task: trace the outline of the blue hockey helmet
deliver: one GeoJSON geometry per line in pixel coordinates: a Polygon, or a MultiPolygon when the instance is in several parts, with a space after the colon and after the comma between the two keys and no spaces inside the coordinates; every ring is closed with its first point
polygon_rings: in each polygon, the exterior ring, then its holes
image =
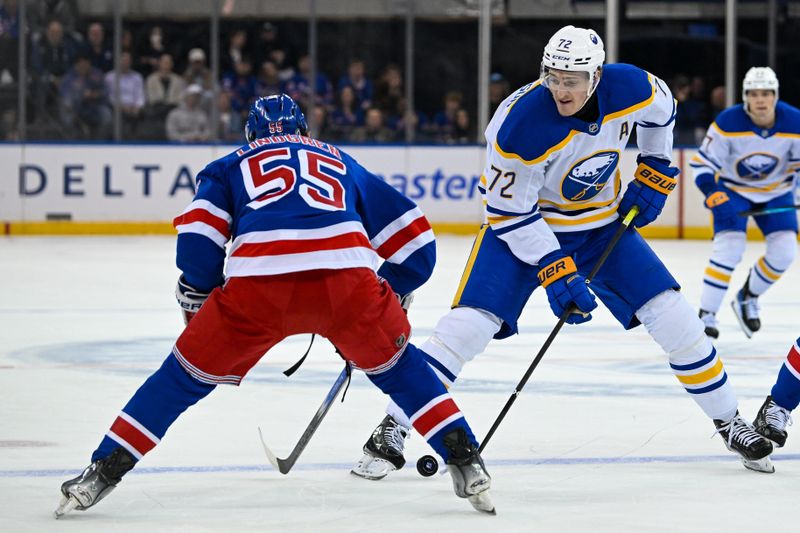
{"type": "Polygon", "coordinates": [[[299,107],[292,98],[285,94],[280,94],[264,97],[260,97],[252,104],[245,128],[245,137],[249,143],[258,138],[282,134],[296,134],[307,135],[308,127],[305,117],[299,107]]]}

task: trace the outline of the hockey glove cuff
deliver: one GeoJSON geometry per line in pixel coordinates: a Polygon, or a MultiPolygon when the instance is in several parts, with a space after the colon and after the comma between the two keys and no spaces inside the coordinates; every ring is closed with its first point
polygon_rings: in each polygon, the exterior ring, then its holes
{"type": "Polygon", "coordinates": [[[628,186],[619,205],[619,213],[628,213],[633,206],[639,206],[639,214],[634,218],[633,225],[637,227],[643,227],[655,220],[660,214],[665,204],[668,194],[674,190],[677,184],[676,176],[680,173],[678,168],[669,166],[669,162],[663,159],[641,155],[637,158],[638,166],[634,174],[634,179],[628,186]]]}
{"type": "Polygon", "coordinates": [[[538,278],[541,285],[546,290],[551,309],[556,316],[560,318],[567,308],[574,306],[576,310],[568,315],[566,322],[570,324],[578,324],[591,320],[590,312],[597,307],[595,297],[588,289],[584,276],[578,273],[576,266],[572,258],[566,255],[560,250],[556,250],[540,258],[538,278]]]}
{"type": "Polygon", "coordinates": [[[724,227],[733,226],[735,225],[737,213],[730,201],[729,195],[725,191],[719,190],[708,195],[704,203],[707,208],[711,210],[716,223],[724,227]]]}
{"type": "Polygon", "coordinates": [[[411,292],[405,295],[402,295],[395,293],[395,295],[404,311],[407,314],[410,307],[414,299],[414,294],[415,293],[411,292]]]}
{"type": "Polygon", "coordinates": [[[185,326],[189,323],[207,299],[210,293],[200,291],[188,284],[182,275],[178,281],[176,288],[176,299],[181,308],[185,326]]]}

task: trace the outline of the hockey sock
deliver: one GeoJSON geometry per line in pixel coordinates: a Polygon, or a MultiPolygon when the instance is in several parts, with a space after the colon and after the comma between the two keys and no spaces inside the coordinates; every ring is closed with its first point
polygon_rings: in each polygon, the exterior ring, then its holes
{"type": "Polygon", "coordinates": [[[422,352],[409,342],[404,353],[391,368],[380,373],[368,375],[369,379],[393,400],[406,414],[415,430],[424,437],[436,452],[446,461],[450,456],[443,442],[443,436],[459,426],[464,428],[471,443],[477,446],[477,442],[463,415],[443,384],[425,361],[422,352]]]}
{"type": "Polygon", "coordinates": [[[737,409],[737,400],[728,381],[723,365],[714,347],[704,332],[704,325],[681,294],[673,290],[668,290],[654,297],[638,310],[636,315],[654,339],[668,355],[670,367],[677,378],[692,398],[711,419],[728,420],[733,417],[737,409]]]}
{"type": "Polygon", "coordinates": [[[790,349],[786,359],[779,372],[776,382],[771,391],[773,399],[779,406],[792,411],[800,404],[800,338],[798,338],[795,343],[790,349]]]}
{"type": "Polygon", "coordinates": [[[793,231],[787,230],[770,233],[765,238],[767,246],[765,255],[757,260],[751,269],[748,279],[747,288],[752,295],[759,296],[775,283],[792,263],[796,257],[797,249],[797,234],[793,231]]]}
{"type": "Polygon", "coordinates": [[[744,232],[737,232],[730,231],[717,234],[714,238],[712,252],[707,268],[704,272],[700,308],[711,313],[716,313],[719,309],[729,285],[735,266],[739,263],[746,244],[746,237],[744,232]]]}
{"type": "Polygon", "coordinates": [[[146,380],[124,407],[92,455],[92,462],[108,456],[117,448],[121,446],[131,453],[137,461],[158,444],[171,424],[176,420],[181,413],[211,392],[216,386],[201,383],[190,376],[181,366],[173,354],[170,354],[159,369],[146,380]]]}

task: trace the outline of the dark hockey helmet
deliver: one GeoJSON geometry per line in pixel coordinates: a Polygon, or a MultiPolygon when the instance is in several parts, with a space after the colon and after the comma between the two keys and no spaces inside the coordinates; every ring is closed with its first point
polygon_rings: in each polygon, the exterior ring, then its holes
{"type": "Polygon", "coordinates": [[[296,134],[307,135],[308,127],[305,117],[299,107],[292,98],[285,94],[281,94],[259,98],[252,104],[245,128],[246,141],[251,142],[256,139],[273,135],[290,134],[296,134]]]}

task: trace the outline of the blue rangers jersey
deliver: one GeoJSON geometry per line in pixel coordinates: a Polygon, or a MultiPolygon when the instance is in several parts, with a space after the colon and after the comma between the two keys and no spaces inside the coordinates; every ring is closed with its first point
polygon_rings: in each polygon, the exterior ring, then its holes
{"type": "Polygon", "coordinates": [[[197,177],[197,191],[193,201],[173,223],[178,232],[177,264],[189,284],[201,290],[209,290],[223,283],[224,277],[261,276],[320,269],[371,268],[388,281],[396,293],[407,294],[429,279],[435,262],[435,240],[428,221],[414,203],[363,167],[347,154],[332,145],[299,135],[279,135],[259,139],[208,165],[197,177]]]}
{"type": "Polygon", "coordinates": [[[621,196],[620,157],[632,131],[637,126],[637,143],[642,155],[672,160],[672,135],[676,106],[668,87],[662,80],[632,65],[614,64],[605,66],[596,92],[599,111],[598,120],[590,123],[577,118],[560,116],[550,91],[537,81],[520,88],[501,103],[486,130],[487,156],[480,188],[484,196],[486,221],[518,258],[530,264],[536,264],[541,257],[560,247],[553,232],[576,232],[600,227],[615,221],[621,196]]]}
{"type": "Polygon", "coordinates": [[[711,175],[727,188],[756,203],[767,202],[793,189],[795,175],[800,167],[800,109],[779,101],[776,106],[775,124],[771,129],[757,127],[744,110],[743,103],[733,106],[723,111],[711,125],[697,155],[690,162],[696,180],[710,181],[711,175]]]}

